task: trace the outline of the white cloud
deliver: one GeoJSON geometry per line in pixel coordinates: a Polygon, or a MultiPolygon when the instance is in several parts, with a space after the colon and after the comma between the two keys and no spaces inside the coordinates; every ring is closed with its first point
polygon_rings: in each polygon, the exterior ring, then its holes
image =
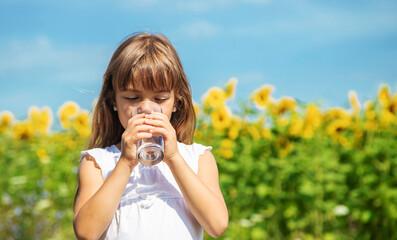
{"type": "Polygon", "coordinates": [[[242,3],[257,5],[261,5],[270,3],[273,0],[185,0],[183,1],[178,1],[174,3],[176,6],[177,10],[188,11],[199,12],[208,11],[214,9],[225,8],[225,7],[238,5],[242,3]]]}
{"type": "MultiPolygon", "coordinates": [[[[108,61],[105,47],[99,46],[58,46],[53,44],[47,36],[39,36],[34,38],[26,40],[11,40],[5,43],[1,44],[0,49],[0,76],[5,75],[14,75],[25,72],[31,75],[41,73],[41,75],[52,74],[51,80],[74,81],[86,81],[98,76],[97,73],[104,64],[108,61]],[[73,78],[66,77],[73,76],[73,78]]],[[[104,72],[105,68],[100,71],[104,72]]]]}
{"type": "Polygon", "coordinates": [[[194,38],[209,37],[217,34],[221,31],[220,27],[206,21],[196,21],[182,26],[179,32],[183,35],[184,35],[190,38],[194,38]]]}
{"type": "Polygon", "coordinates": [[[150,7],[154,6],[159,3],[158,0],[120,0],[122,1],[113,2],[115,1],[109,1],[109,4],[113,5],[115,3],[119,6],[124,8],[125,7],[132,7],[136,8],[143,7],[150,7]]]}
{"type": "Polygon", "coordinates": [[[386,6],[367,6],[362,8],[344,7],[333,7],[320,5],[320,3],[307,1],[283,1],[276,3],[282,5],[286,12],[290,12],[290,15],[280,14],[278,18],[263,16],[262,21],[249,25],[241,25],[229,30],[231,34],[239,35],[260,36],[266,35],[273,36],[281,35],[285,36],[292,35],[296,38],[303,36],[310,41],[321,44],[325,44],[352,38],[363,37],[371,37],[397,31],[397,16],[391,8],[386,6]]]}
{"type": "Polygon", "coordinates": [[[244,2],[255,4],[267,4],[271,2],[273,0],[241,0],[244,2]]]}
{"type": "Polygon", "coordinates": [[[195,0],[190,0],[186,1],[181,1],[175,2],[176,7],[178,10],[185,11],[191,11],[198,12],[207,11],[214,8],[220,7],[224,7],[229,5],[233,2],[232,1],[224,0],[203,0],[199,1],[195,0]]]}
{"type": "Polygon", "coordinates": [[[240,73],[242,74],[237,74],[237,78],[239,81],[240,85],[248,86],[247,85],[247,84],[252,83],[267,83],[267,78],[265,74],[263,72],[259,71],[248,71],[250,72],[240,73]]]}

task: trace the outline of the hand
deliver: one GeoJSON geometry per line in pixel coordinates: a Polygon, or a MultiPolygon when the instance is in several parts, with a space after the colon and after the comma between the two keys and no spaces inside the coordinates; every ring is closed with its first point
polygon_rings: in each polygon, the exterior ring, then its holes
{"type": "Polygon", "coordinates": [[[137,145],[139,140],[152,137],[150,130],[155,128],[153,126],[145,124],[146,119],[145,116],[147,114],[141,113],[143,114],[138,114],[134,116],[128,120],[127,127],[122,135],[121,140],[121,154],[120,159],[127,160],[128,165],[133,168],[138,164],[137,153],[137,145]]]}
{"type": "Polygon", "coordinates": [[[152,112],[151,114],[145,116],[145,121],[144,123],[154,127],[150,131],[150,133],[155,134],[159,134],[163,136],[164,144],[164,163],[168,164],[174,159],[176,159],[179,153],[177,146],[177,141],[176,132],[174,128],[171,124],[167,116],[161,113],[156,112],[152,112]]]}

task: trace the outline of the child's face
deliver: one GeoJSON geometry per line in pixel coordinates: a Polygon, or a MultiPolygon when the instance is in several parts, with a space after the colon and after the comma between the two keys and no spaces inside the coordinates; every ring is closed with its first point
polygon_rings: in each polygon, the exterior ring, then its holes
{"type": "Polygon", "coordinates": [[[136,89],[130,88],[127,90],[116,90],[115,98],[116,104],[115,103],[118,113],[119,119],[123,127],[126,128],[128,120],[131,118],[132,110],[134,106],[143,101],[151,101],[155,102],[160,105],[162,109],[162,113],[166,115],[170,119],[173,112],[175,97],[173,90],[169,91],[160,91],[152,90],[136,89]]]}

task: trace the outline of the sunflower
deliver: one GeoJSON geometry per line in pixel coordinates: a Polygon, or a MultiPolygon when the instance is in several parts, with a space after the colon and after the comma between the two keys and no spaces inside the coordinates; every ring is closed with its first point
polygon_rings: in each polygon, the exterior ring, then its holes
{"type": "Polygon", "coordinates": [[[14,116],[11,112],[7,111],[4,111],[0,113],[0,134],[5,134],[12,125],[14,121],[14,116]]]}
{"type": "Polygon", "coordinates": [[[194,133],[194,138],[197,139],[201,139],[203,136],[203,134],[201,130],[196,129],[194,133]]]}
{"type": "Polygon", "coordinates": [[[361,105],[358,99],[357,94],[355,91],[351,90],[348,94],[349,101],[353,111],[353,115],[357,117],[361,109],[361,105]]]}
{"type": "Polygon", "coordinates": [[[242,127],[242,122],[240,118],[235,116],[232,119],[232,123],[228,132],[228,137],[233,140],[237,138],[239,135],[240,131],[242,127]]]}
{"type": "Polygon", "coordinates": [[[352,143],[351,140],[350,142],[348,138],[343,136],[339,136],[337,139],[337,142],[342,146],[347,148],[351,148],[352,147],[352,143]]]}
{"type": "Polygon", "coordinates": [[[281,158],[288,156],[291,151],[292,151],[294,147],[288,139],[289,138],[283,137],[279,137],[276,141],[276,145],[278,149],[278,153],[281,158]]]}
{"type": "Polygon", "coordinates": [[[203,97],[203,103],[204,107],[209,108],[219,108],[225,105],[226,97],[226,92],[223,90],[217,87],[211,87],[203,97]]]}
{"type": "Polygon", "coordinates": [[[292,112],[296,110],[297,104],[296,100],[290,97],[283,97],[281,98],[280,98],[275,107],[272,108],[271,111],[273,115],[277,116],[289,111],[292,112]]]}
{"type": "Polygon", "coordinates": [[[217,151],[218,154],[223,157],[227,159],[228,159],[232,158],[234,154],[232,149],[235,145],[235,144],[232,140],[228,139],[223,139],[221,142],[220,147],[217,151]]]}
{"type": "Polygon", "coordinates": [[[81,111],[73,121],[72,124],[73,128],[77,131],[79,135],[85,138],[89,136],[91,131],[90,124],[90,120],[88,111],[84,110],[82,111],[81,111]]]}
{"type": "Polygon", "coordinates": [[[296,137],[300,136],[301,133],[303,129],[304,123],[304,122],[298,114],[293,114],[291,118],[291,122],[288,131],[289,129],[289,134],[296,137]]]}
{"type": "Polygon", "coordinates": [[[266,108],[271,101],[272,101],[271,94],[274,91],[275,87],[271,85],[264,85],[261,87],[253,93],[252,97],[253,101],[258,108],[261,109],[266,108]]]}
{"type": "Polygon", "coordinates": [[[374,103],[371,101],[369,100],[364,103],[364,114],[367,120],[374,120],[376,116],[376,114],[374,110],[374,103]]]}
{"type": "Polygon", "coordinates": [[[337,119],[332,122],[326,127],[326,131],[333,139],[337,139],[340,136],[341,132],[348,128],[350,124],[350,119],[346,118],[342,119],[337,119]]]}
{"type": "Polygon", "coordinates": [[[365,115],[364,129],[369,131],[373,131],[377,129],[378,124],[376,120],[376,113],[374,109],[374,102],[369,100],[364,103],[364,117],[365,115]]]}
{"type": "Polygon", "coordinates": [[[34,135],[35,131],[34,125],[30,121],[26,120],[22,122],[20,122],[18,123],[13,126],[13,137],[16,139],[28,139],[32,137],[34,135]]]}
{"type": "Polygon", "coordinates": [[[391,98],[391,94],[388,86],[386,85],[382,85],[379,90],[378,93],[378,98],[379,102],[383,109],[389,109],[390,105],[391,98]]]}
{"type": "Polygon", "coordinates": [[[391,124],[396,123],[396,117],[393,113],[386,109],[383,109],[380,114],[380,116],[379,118],[381,126],[385,127],[386,128],[390,127],[391,124]]]}
{"type": "Polygon", "coordinates": [[[75,118],[77,115],[80,109],[79,105],[76,103],[71,101],[67,101],[69,102],[65,102],[59,109],[58,112],[58,116],[61,123],[61,126],[65,129],[69,129],[71,126],[71,120],[75,118]]]}
{"type": "Polygon", "coordinates": [[[259,140],[261,138],[261,134],[260,130],[257,125],[251,125],[247,127],[247,130],[248,132],[255,141],[259,140]]]}
{"type": "Polygon", "coordinates": [[[226,98],[233,98],[235,94],[235,91],[238,80],[237,82],[237,78],[234,77],[230,79],[229,80],[226,84],[225,87],[225,92],[226,94],[225,93],[226,98]]]}
{"type": "Polygon", "coordinates": [[[332,108],[326,112],[324,117],[325,121],[331,121],[337,119],[348,119],[349,117],[349,116],[344,108],[339,107],[336,107],[332,108]]]}
{"type": "Polygon", "coordinates": [[[234,147],[234,142],[231,140],[226,138],[226,139],[221,140],[221,144],[220,142],[222,148],[227,148],[229,149],[234,147]]]}
{"type": "Polygon", "coordinates": [[[46,150],[43,148],[38,148],[36,151],[36,155],[37,155],[41,163],[45,164],[49,163],[50,159],[48,155],[46,150]]]}
{"type": "Polygon", "coordinates": [[[236,140],[239,135],[239,129],[234,127],[231,127],[228,132],[228,136],[229,138],[234,140],[235,138],[236,140]]]}
{"type": "Polygon", "coordinates": [[[315,133],[315,129],[313,128],[312,128],[305,126],[303,129],[301,134],[302,138],[309,139],[313,138],[313,137],[315,133]]]}
{"type": "Polygon", "coordinates": [[[195,102],[193,102],[193,106],[195,114],[197,117],[199,115],[200,109],[199,105],[195,102]]]}
{"type": "Polygon", "coordinates": [[[323,115],[320,110],[315,104],[311,103],[306,108],[306,110],[304,120],[304,126],[302,132],[302,137],[307,139],[313,137],[316,130],[320,127],[322,123],[323,115]]]}
{"type": "Polygon", "coordinates": [[[277,116],[275,120],[276,125],[283,128],[284,127],[286,127],[289,123],[289,118],[285,116],[277,116]]]}
{"type": "Polygon", "coordinates": [[[392,113],[396,114],[397,112],[397,93],[395,93],[391,99],[389,109],[392,113]]]}
{"type": "Polygon", "coordinates": [[[210,113],[212,124],[215,129],[222,130],[227,128],[231,126],[232,122],[232,118],[230,112],[230,110],[225,106],[223,106],[223,107],[215,109],[215,110],[210,113]]]}
{"type": "Polygon", "coordinates": [[[234,154],[232,150],[230,149],[225,149],[221,148],[217,150],[217,154],[222,157],[226,159],[228,159],[232,158],[234,154]]]}
{"type": "Polygon", "coordinates": [[[37,132],[38,132],[42,135],[46,135],[49,131],[53,121],[53,115],[51,109],[48,107],[44,107],[41,109],[35,106],[33,106],[29,108],[29,112],[28,117],[29,115],[29,121],[31,121],[36,131],[37,132]]]}
{"type": "Polygon", "coordinates": [[[261,130],[261,136],[266,139],[271,139],[272,137],[272,133],[270,129],[265,127],[261,130]]]}

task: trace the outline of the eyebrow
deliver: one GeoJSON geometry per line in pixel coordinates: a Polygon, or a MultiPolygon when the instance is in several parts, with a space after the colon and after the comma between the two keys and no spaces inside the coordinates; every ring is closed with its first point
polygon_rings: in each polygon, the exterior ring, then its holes
{"type": "MultiPolygon", "coordinates": [[[[133,89],[125,89],[121,91],[128,92],[141,93],[142,91],[137,90],[133,89]]],[[[168,90],[161,90],[157,91],[154,91],[154,93],[169,93],[172,91],[168,90]]]]}

